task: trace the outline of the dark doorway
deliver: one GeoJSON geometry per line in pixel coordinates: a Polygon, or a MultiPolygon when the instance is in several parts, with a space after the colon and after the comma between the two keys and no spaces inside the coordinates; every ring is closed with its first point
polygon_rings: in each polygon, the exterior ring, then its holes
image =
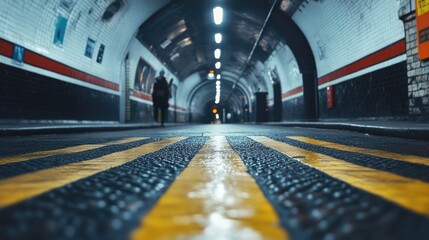
{"type": "Polygon", "coordinates": [[[280,80],[278,76],[277,69],[273,69],[271,72],[271,77],[273,88],[273,101],[274,103],[273,108],[273,112],[272,117],[273,115],[273,121],[277,122],[282,121],[282,112],[283,114],[282,105],[282,98],[281,85],[280,80]]]}

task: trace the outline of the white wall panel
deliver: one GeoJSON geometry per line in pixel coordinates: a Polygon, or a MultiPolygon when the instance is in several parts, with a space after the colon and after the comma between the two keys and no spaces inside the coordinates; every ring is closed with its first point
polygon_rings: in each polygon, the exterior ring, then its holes
{"type": "Polygon", "coordinates": [[[178,80],[176,76],[159,61],[154,55],[135,38],[130,45],[129,51],[130,69],[130,76],[131,80],[130,85],[132,87],[134,86],[135,74],[137,69],[138,63],[140,58],[144,59],[145,61],[153,67],[157,74],[157,77],[162,68],[165,72],[165,76],[168,82],[173,78],[173,83],[178,84],[178,80]]]}
{"type": "Polygon", "coordinates": [[[318,76],[321,77],[374,52],[383,48],[405,37],[404,32],[403,24],[397,15],[398,9],[397,1],[387,0],[329,0],[327,1],[310,1],[294,14],[293,19],[302,30],[307,38],[315,55],[318,72],[318,76]]]}
{"type": "Polygon", "coordinates": [[[170,1],[166,0],[126,0],[120,11],[109,22],[103,22],[101,18],[105,9],[112,1],[77,1],[73,8],[67,9],[60,6],[60,1],[39,0],[35,1],[19,0],[1,0],[0,5],[0,37],[43,55],[64,64],[112,82],[119,83],[121,64],[139,26],[154,13],[170,1]],[[62,16],[68,19],[63,47],[59,47],[53,43],[55,29],[58,16],[62,16]],[[93,55],[91,59],[84,55],[88,36],[96,41],[93,55]],[[101,64],[96,62],[97,55],[100,44],[105,44],[104,58],[101,64]]]}
{"type": "Polygon", "coordinates": [[[276,47],[276,49],[270,57],[265,63],[266,67],[269,71],[276,69],[278,76],[280,80],[282,89],[282,93],[285,93],[294,89],[298,87],[302,86],[302,76],[299,69],[298,64],[292,52],[288,46],[281,43],[276,47]]]}

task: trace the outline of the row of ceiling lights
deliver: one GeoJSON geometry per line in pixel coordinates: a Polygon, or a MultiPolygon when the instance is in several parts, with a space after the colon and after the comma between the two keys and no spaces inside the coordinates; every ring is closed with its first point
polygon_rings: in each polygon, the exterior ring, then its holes
{"type": "MultiPolygon", "coordinates": [[[[223,22],[223,8],[218,6],[213,9],[214,24],[219,25],[223,22]]],[[[216,89],[215,104],[219,104],[220,103],[221,85],[220,78],[221,80],[221,75],[217,73],[216,80],[216,89]]],[[[217,61],[215,64],[215,68],[219,71],[220,71],[222,65],[220,60],[221,56],[221,50],[222,49],[218,48],[214,50],[214,56],[217,61]]],[[[214,41],[215,39],[216,44],[220,44],[222,41],[222,34],[217,32],[214,36],[214,41]]],[[[214,79],[214,71],[212,72],[213,76],[212,76],[214,79]]]]}

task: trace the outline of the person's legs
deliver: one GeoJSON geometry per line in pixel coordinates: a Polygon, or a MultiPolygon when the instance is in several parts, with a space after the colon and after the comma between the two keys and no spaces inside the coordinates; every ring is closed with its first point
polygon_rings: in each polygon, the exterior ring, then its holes
{"type": "Polygon", "coordinates": [[[159,122],[158,115],[158,107],[154,106],[153,109],[154,120],[155,122],[159,122]]]}
{"type": "Polygon", "coordinates": [[[161,126],[164,126],[165,116],[166,109],[164,108],[160,108],[161,114],[161,126]]]}

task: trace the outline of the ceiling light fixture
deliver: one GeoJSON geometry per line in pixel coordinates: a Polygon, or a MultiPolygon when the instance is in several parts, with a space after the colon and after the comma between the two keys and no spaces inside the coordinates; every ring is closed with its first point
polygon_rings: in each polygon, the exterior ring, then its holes
{"type": "Polygon", "coordinates": [[[222,23],[223,19],[223,8],[221,7],[215,7],[213,10],[214,21],[216,25],[220,25],[222,23]]]}
{"type": "Polygon", "coordinates": [[[215,68],[218,69],[222,68],[221,67],[221,62],[216,62],[215,64],[215,68]]]}
{"type": "Polygon", "coordinates": [[[222,34],[220,33],[216,33],[215,36],[215,41],[218,45],[219,44],[222,42],[222,34]]]}
{"type": "Polygon", "coordinates": [[[219,49],[217,49],[214,51],[214,55],[216,59],[220,59],[221,55],[221,50],[219,49]]]}

